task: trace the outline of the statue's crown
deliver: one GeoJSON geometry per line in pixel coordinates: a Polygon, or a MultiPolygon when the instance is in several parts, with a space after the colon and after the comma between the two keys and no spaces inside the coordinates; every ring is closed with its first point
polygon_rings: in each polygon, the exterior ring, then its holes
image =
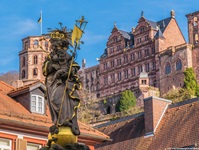
{"type": "Polygon", "coordinates": [[[55,32],[50,33],[51,38],[57,38],[61,39],[65,38],[65,35],[64,34],[57,31],[53,31],[55,32]]]}

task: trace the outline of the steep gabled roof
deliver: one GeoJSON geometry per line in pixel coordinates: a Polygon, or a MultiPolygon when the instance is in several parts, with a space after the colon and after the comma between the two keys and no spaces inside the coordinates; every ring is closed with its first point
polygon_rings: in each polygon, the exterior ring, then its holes
{"type": "Polygon", "coordinates": [[[107,51],[107,49],[105,49],[104,52],[100,57],[101,58],[106,58],[108,54],[107,51]]]}
{"type": "Polygon", "coordinates": [[[146,20],[149,24],[154,30],[158,30],[156,34],[155,33],[155,38],[160,38],[158,37],[163,38],[164,38],[163,33],[164,35],[164,32],[172,18],[173,17],[171,17],[155,22],[148,20],[146,20]]]}
{"type": "Polygon", "coordinates": [[[139,116],[135,117],[130,117],[127,119],[120,120],[116,122],[116,121],[105,125],[101,125],[98,129],[102,132],[110,136],[113,141],[104,143],[96,146],[96,150],[110,150],[108,149],[115,150],[121,149],[130,150],[135,149],[144,150],[148,149],[151,150],[160,149],[164,149],[173,147],[177,148],[181,148],[189,146],[197,146],[199,143],[199,133],[198,135],[199,128],[198,123],[199,125],[199,98],[197,98],[170,105],[162,119],[156,131],[154,136],[149,137],[145,137],[144,114],[140,114],[139,116]]]}
{"type": "Polygon", "coordinates": [[[118,30],[124,38],[130,40],[131,38],[131,37],[130,33],[127,32],[122,30],[118,30]]]}
{"type": "Polygon", "coordinates": [[[153,37],[156,38],[164,38],[164,37],[162,32],[159,28],[155,36],[153,37]]]}

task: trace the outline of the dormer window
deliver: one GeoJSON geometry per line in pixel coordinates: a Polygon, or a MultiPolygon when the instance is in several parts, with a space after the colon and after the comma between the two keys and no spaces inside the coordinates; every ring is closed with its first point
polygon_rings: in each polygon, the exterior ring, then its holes
{"type": "Polygon", "coordinates": [[[44,97],[43,97],[39,95],[31,95],[31,104],[30,109],[31,107],[31,112],[35,113],[44,114],[44,97]]]}

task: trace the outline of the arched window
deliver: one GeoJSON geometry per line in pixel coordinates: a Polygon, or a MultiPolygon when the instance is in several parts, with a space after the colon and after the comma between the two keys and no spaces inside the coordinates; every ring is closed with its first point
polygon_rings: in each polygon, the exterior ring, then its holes
{"type": "Polygon", "coordinates": [[[33,58],[33,63],[36,64],[38,63],[38,58],[36,54],[33,58]]]}
{"type": "Polygon", "coordinates": [[[198,39],[198,34],[195,34],[195,38],[194,36],[195,40],[195,43],[198,43],[199,37],[198,39]]]}
{"type": "Polygon", "coordinates": [[[39,44],[38,40],[35,40],[34,43],[34,48],[38,48],[39,44]]]}
{"type": "Polygon", "coordinates": [[[94,90],[94,87],[92,83],[91,85],[91,92],[95,91],[94,90]]]}
{"type": "Polygon", "coordinates": [[[22,57],[22,67],[26,66],[25,65],[25,61],[26,61],[25,57],[26,56],[22,57]]]}
{"type": "Polygon", "coordinates": [[[198,21],[196,16],[195,18],[194,16],[194,21],[193,25],[196,26],[198,21]]]}
{"type": "Polygon", "coordinates": [[[180,59],[178,59],[176,63],[176,70],[181,70],[182,68],[182,63],[180,59]]]}
{"type": "Polygon", "coordinates": [[[156,80],[153,81],[153,86],[156,87],[156,80]]]}
{"type": "Polygon", "coordinates": [[[165,74],[167,74],[171,73],[171,68],[170,63],[166,63],[165,70],[165,74]]]}
{"type": "Polygon", "coordinates": [[[107,112],[107,114],[111,114],[111,107],[109,105],[106,110],[107,112]]]}
{"type": "Polygon", "coordinates": [[[25,70],[22,70],[22,79],[25,78],[26,75],[25,70]]]}
{"type": "Polygon", "coordinates": [[[25,41],[25,49],[27,50],[29,45],[28,41],[25,41]]]}
{"type": "Polygon", "coordinates": [[[48,50],[48,46],[49,48],[48,43],[49,42],[45,42],[45,50],[49,51],[48,50]]]}
{"type": "Polygon", "coordinates": [[[36,76],[38,75],[38,70],[39,69],[35,68],[33,70],[33,75],[36,76]]]}

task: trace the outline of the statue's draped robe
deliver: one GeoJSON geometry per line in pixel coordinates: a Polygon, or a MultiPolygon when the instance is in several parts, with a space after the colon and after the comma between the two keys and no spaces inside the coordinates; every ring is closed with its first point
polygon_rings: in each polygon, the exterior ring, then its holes
{"type": "Polygon", "coordinates": [[[51,59],[49,56],[44,63],[43,68],[43,73],[46,77],[46,96],[47,98],[50,111],[52,120],[55,125],[61,126],[68,122],[70,125],[72,129],[72,131],[75,135],[79,135],[80,134],[78,125],[77,120],[77,109],[80,105],[80,101],[76,90],[81,88],[81,84],[76,73],[79,68],[80,68],[78,64],[76,63],[72,63],[71,72],[70,77],[68,81],[63,81],[60,85],[60,82],[58,85],[56,80],[54,80],[54,76],[56,72],[55,68],[53,68],[51,59]],[[60,116],[59,118],[59,114],[60,112],[60,116]]]}

